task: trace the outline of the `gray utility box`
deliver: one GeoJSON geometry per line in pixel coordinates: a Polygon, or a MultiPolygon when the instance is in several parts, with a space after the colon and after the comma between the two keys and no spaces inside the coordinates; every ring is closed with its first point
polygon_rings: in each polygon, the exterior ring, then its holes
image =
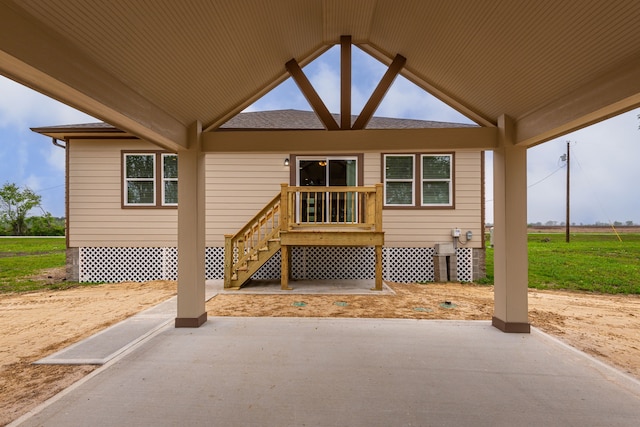
{"type": "Polygon", "coordinates": [[[457,274],[457,256],[452,243],[437,243],[435,246],[435,253],[433,257],[434,265],[434,282],[454,282],[458,281],[457,274]]]}

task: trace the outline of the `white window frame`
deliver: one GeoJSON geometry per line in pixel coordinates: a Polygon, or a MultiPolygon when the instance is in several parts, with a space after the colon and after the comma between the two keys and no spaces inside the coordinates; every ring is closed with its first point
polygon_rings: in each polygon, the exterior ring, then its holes
{"type": "Polygon", "coordinates": [[[453,180],[453,163],[454,159],[453,154],[447,153],[433,153],[429,154],[420,154],[420,196],[421,206],[426,207],[449,207],[453,206],[453,197],[454,197],[452,184],[453,180]],[[423,170],[424,164],[424,157],[449,157],[449,175],[448,179],[439,178],[437,179],[425,179],[423,170]],[[428,182],[448,182],[449,203],[424,203],[424,184],[428,182]]]}
{"type": "Polygon", "coordinates": [[[383,155],[383,172],[384,206],[393,207],[415,207],[416,194],[416,164],[415,160],[417,155],[413,154],[390,153],[383,155]],[[388,179],[386,174],[387,164],[387,157],[411,157],[413,167],[411,179],[403,178],[405,179],[388,179]],[[387,182],[411,182],[411,192],[412,198],[411,203],[403,204],[395,204],[387,203],[387,182]]]}
{"type": "Polygon", "coordinates": [[[123,175],[124,179],[123,191],[124,197],[124,206],[141,207],[151,207],[156,206],[157,200],[157,182],[157,170],[156,159],[157,157],[155,153],[141,152],[137,153],[124,153],[123,175]],[[127,175],[127,159],[134,156],[150,156],[153,160],[153,178],[129,178],[127,175]],[[147,182],[151,181],[153,185],[153,203],[134,203],[129,201],[128,196],[128,182],[147,182]]]}

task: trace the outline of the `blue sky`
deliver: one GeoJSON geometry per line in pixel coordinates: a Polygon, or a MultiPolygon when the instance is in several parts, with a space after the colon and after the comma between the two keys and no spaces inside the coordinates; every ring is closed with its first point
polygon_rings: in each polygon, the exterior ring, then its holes
{"type": "MultiPolygon", "coordinates": [[[[566,151],[566,142],[571,140],[571,222],[576,224],[607,223],[615,221],[640,223],[640,199],[637,184],[640,180],[640,129],[639,110],[635,110],[538,146],[528,150],[528,222],[565,221],[566,168],[560,158],[566,151]]],[[[41,195],[43,208],[55,216],[64,216],[64,150],[53,145],[50,139],[30,131],[30,127],[95,122],[93,118],[0,76],[0,185],[10,182],[29,187],[41,195]]],[[[467,123],[472,122],[400,76],[389,91],[375,114],[379,116],[467,123]]],[[[339,49],[333,48],[304,68],[305,72],[331,112],[339,112],[339,49]]],[[[386,70],[385,66],[358,49],[353,48],[353,63],[352,112],[358,113],[386,70]]],[[[308,103],[290,78],[249,108],[250,111],[291,108],[310,110],[308,103]]],[[[492,155],[487,153],[487,220],[492,222],[492,155]]]]}

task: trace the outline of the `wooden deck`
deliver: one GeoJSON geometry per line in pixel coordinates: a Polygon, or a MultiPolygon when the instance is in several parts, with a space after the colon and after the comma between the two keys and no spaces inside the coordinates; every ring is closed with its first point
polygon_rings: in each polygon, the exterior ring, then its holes
{"type": "Polygon", "coordinates": [[[384,243],[384,233],[382,229],[382,183],[372,187],[292,187],[282,183],[280,195],[276,197],[236,234],[225,236],[225,288],[239,288],[270,258],[279,250],[281,251],[281,288],[288,291],[291,272],[291,248],[297,246],[375,246],[376,268],[375,290],[382,290],[382,247],[384,243]]]}

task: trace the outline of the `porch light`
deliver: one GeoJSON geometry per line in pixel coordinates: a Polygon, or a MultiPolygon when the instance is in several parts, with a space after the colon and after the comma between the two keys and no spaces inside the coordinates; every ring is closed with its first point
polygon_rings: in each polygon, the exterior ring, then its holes
{"type": "Polygon", "coordinates": [[[289,166],[289,158],[285,158],[284,161],[284,166],[289,166]]]}

